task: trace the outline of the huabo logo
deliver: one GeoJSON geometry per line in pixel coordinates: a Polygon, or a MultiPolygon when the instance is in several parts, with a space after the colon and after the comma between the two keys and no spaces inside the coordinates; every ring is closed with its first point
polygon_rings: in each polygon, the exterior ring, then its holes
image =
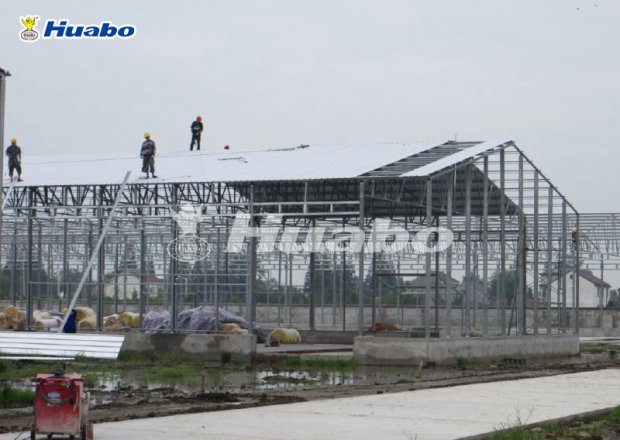
{"type": "Polygon", "coordinates": [[[19,34],[23,42],[32,42],[42,39],[118,39],[128,39],[133,37],[136,32],[136,27],[130,24],[116,25],[109,21],[103,21],[98,24],[73,24],[67,19],[47,19],[42,32],[35,29],[38,23],[39,17],[32,15],[24,17],[20,17],[20,21],[25,28],[19,34]]]}
{"type": "Polygon", "coordinates": [[[39,37],[39,34],[34,28],[39,17],[35,16],[29,16],[25,17],[20,17],[21,24],[26,28],[19,33],[20,37],[23,41],[30,42],[36,41],[39,37]]]}

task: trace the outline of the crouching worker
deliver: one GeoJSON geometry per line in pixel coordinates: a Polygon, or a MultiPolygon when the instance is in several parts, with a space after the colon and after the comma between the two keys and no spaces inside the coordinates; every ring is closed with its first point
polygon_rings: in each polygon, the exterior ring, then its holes
{"type": "Polygon", "coordinates": [[[63,333],[76,333],[77,328],[76,323],[76,312],[75,310],[71,310],[71,311],[63,329],[63,333]]]}

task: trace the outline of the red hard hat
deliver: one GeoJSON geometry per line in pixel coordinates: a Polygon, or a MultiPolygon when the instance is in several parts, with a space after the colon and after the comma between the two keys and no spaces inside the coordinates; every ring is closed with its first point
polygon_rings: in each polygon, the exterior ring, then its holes
{"type": "Polygon", "coordinates": [[[197,116],[196,119],[196,120],[200,122],[202,120],[201,116],[197,116]]]}

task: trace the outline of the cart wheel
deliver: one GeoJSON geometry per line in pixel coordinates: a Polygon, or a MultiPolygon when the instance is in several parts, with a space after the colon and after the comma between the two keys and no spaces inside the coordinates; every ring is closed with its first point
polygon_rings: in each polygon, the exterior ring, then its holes
{"type": "Polygon", "coordinates": [[[82,424],[81,426],[80,435],[80,440],[87,440],[87,428],[86,424],[82,424]]]}

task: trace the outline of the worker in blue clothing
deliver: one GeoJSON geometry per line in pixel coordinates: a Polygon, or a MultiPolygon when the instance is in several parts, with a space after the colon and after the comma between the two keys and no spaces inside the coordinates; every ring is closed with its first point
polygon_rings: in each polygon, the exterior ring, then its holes
{"type": "Polygon", "coordinates": [[[63,329],[63,333],[76,333],[77,328],[76,323],[76,310],[72,309],[63,329]]]}
{"type": "Polygon", "coordinates": [[[12,183],[14,179],[14,171],[17,171],[17,181],[20,182],[22,181],[21,176],[22,171],[21,164],[21,148],[17,144],[16,138],[11,138],[11,145],[7,148],[5,153],[8,158],[8,163],[10,179],[12,183]]]}
{"type": "Polygon", "coordinates": [[[149,170],[153,178],[157,177],[154,172],[154,158],[156,151],[156,147],[154,141],[150,139],[150,133],[146,132],[144,135],[145,140],[142,144],[141,148],[140,155],[143,160],[142,171],[146,173],[146,178],[149,178],[149,170]]]}
{"type": "Polygon", "coordinates": [[[204,128],[201,116],[197,116],[195,121],[193,121],[190,127],[191,133],[192,133],[192,137],[190,145],[190,151],[194,151],[193,150],[194,145],[196,142],[197,150],[200,150],[201,134],[204,128]]]}

